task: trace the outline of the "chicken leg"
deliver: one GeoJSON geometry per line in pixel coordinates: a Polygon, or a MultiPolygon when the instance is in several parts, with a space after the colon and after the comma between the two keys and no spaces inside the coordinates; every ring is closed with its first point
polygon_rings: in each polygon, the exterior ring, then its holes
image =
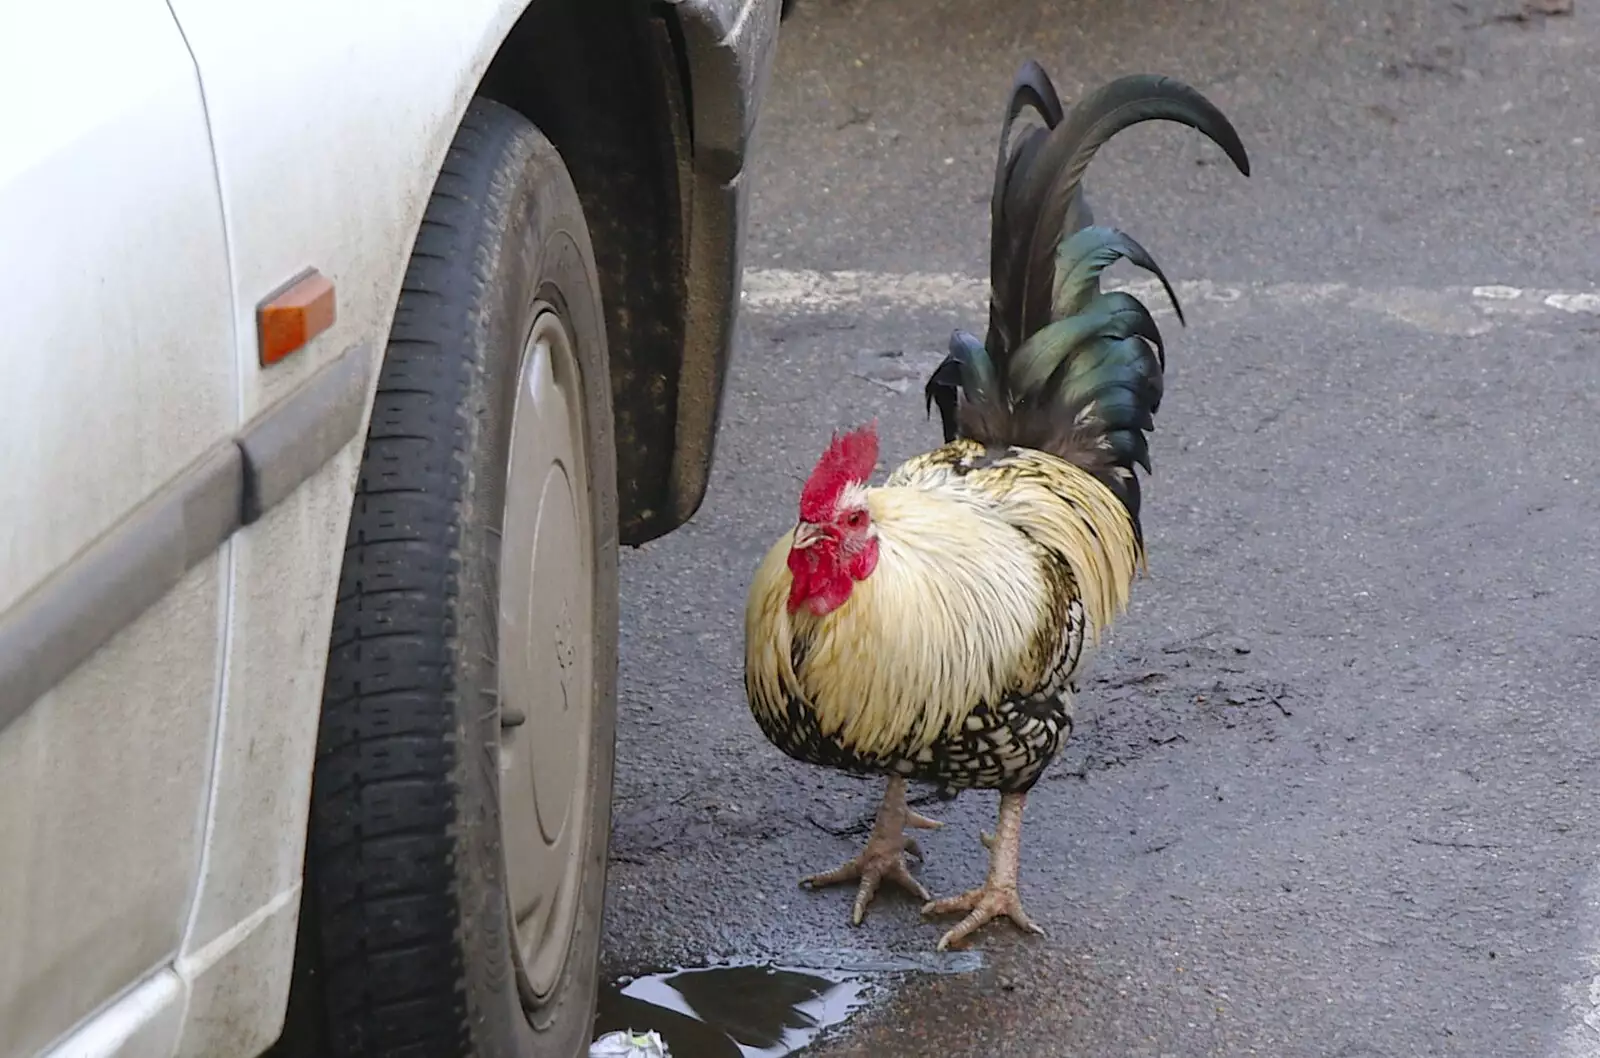
{"type": "Polygon", "coordinates": [[[1020,858],[1020,837],[1026,793],[1005,793],[1001,798],[995,836],[983,835],[985,846],[990,849],[990,864],[985,886],[960,895],[927,902],[921,911],[925,915],[940,915],[961,912],[967,913],[963,920],[943,935],[936,950],[943,951],[960,942],[988,922],[1003,915],[1024,931],[1042,935],[1045,931],[1030,920],[1023,910],[1018,892],[1018,878],[1020,858]]]}
{"type": "Polygon", "coordinates": [[[917,854],[916,841],[904,834],[905,828],[936,829],[943,826],[942,822],[926,818],[907,807],[904,777],[890,777],[867,844],[861,853],[835,870],[801,879],[801,886],[817,888],[860,879],[851,917],[852,924],[859,926],[882,881],[886,879],[899,885],[923,901],[929,900],[931,894],[909,873],[903,853],[908,849],[917,854]]]}

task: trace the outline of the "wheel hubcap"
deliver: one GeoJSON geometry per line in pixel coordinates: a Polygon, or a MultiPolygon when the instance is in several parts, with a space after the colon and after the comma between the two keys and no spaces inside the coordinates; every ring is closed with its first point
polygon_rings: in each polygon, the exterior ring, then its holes
{"type": "Polygon", "coordinates": [[[560,977],[573,931],[586,832],[593,677],[593,550],[580,380],[567,331],[555,311],[546,308],[537,315],[524,349],[514,409],[501,545],[498,661],[501,714],[501,818],[515,943],[524,998],[537,1002],[550,994],[560,977]]]}

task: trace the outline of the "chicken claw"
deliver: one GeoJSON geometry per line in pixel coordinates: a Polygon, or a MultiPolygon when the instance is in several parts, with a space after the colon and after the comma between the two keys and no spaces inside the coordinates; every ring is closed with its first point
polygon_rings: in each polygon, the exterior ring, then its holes
{"type": "Polygon", "coordinates": [[[852,924],[859,926],[882,881],[887,880],[895,883],[923,901],[930,900],[930,894],[911,874],[905,862],[906,851],[921,856],[916,841],[903,833],[907,826],[923,829],[937,829],[944,824],[913,812],[905,805],[905,779],[893,776],[889,782],[870,837],[862,852],[837,869],[802,879],[803,887],[818,888],[860,879],[851,917],[852,924]]]}
{"type": "Polygon", "coordinates": [[[982,926],[1000,916],[1008,917],[1020,930],[1042,936],[1045,931],[1028,917],[1022,907],[1016,888],[991,888],[987,886],[963,894],[928,902],[922,909],[923,915],[940,915],[961,912],[969,912],[961,922],[944,934],[936,946],[938,951],[943,951],[965,939],[982,926]]]}
{"type": "Polygon", "coordinates": [[[990,867],[984,886],[959,895],[927,902],[921,910],[925,916],[966,912],[966,917],[939,940],[936,950],[943,951],[965,939],[985,924],[1000,916],[1008,917],[1020,930],[1042,936],[1045,931],[1031,920],[1022,907],[1017,886],[1020,855],[1020,832],[1025,794],[1007,794],[1002,796],[996,835],[980,834],[983,844],[991,850],[990,867]]]}

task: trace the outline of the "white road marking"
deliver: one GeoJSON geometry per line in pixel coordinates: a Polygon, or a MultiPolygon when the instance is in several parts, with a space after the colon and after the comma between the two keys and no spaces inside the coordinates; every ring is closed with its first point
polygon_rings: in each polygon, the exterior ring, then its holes
{"type": "Polygon", "coordinates": [[[1600,294],[1551,292],[1544,297],[1544,303],[1551,307],[1574,313],[1580,312],[1600,314],[1600,294]]]}
{"type": "MultiPolygon", "coordinates": [[[[1260,283],[1226,284],[1205,280],[1182,280],[1173,284],[1184,304],[1206,303],[1244,307],[1340,306],[1390,316],[1431,333],[1470,337],[1488,333],[1503,320],[1554,313],[1600,315],[1600,291],[1531,289],[1505,285],[1451,286],[1432,288],[1401,286],[1368,288],[1341,283],[1260,283]]],[[[949,273],[920,272],[900,273],[774,269],[748,269],[744,278],[743,306],[753,312],[830,313],[880,306],[983,314],[987,303],[988,284],[985,278],[949,273]]],[[[1108,288],[1129,290],[1147,303],[1156,316],[1172,314],[1156,280],[1141,280],[1129,283],[1107,283],[1108,288]]]]}

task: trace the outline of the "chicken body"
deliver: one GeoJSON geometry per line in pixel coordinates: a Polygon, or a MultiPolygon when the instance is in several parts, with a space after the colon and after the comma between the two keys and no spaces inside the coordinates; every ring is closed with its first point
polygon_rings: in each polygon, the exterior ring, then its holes
{"type": "Polygon", "coordinates": [[[967,917],[939,941],[943,950],[999,913],[1036,932],[1016,893],[1022,801],[1072,731],[1075,678],[1085,669],[1100,631],[1125,605],[1140,550],[1130,517],[1112,493],[1084,471],[1047,453],[1024,449],[990,450],[971,440],[959,440],[900,465],[883,488],[864,490],[882,557],[845,604],[821,616],[783,605],[794,585],[786,565],[795,534],[779,539],[756,572],[747,613],[747,693],[755,719],[769,740],[797,760],[855,773],[893,776],[866,852],[840,869],[806,879],[813,887],[860,879],[853,916],[858,925],[881,879],[890,879],[924,900],[926,913],[966,912],[967,917]],[[994,789],[1004,794],[989,885],[946,901],[933,901],[904,865],[905,827],[940,825],[908,811],[904,799],[905,779],[934,782],[947,790],[994,789]]]}
{"type": "Polygon", "coordinates": [[[1088,96],[1068,117],[1042,69],[1029,62],[1017,76],[1006,110],[992,202],[990,321],[985,342],[959,330],[925,390],[944,426],[945,445],[897,466],[882,487],[868,487],[879,454],[875,426],[834,438],[801,491],[799,523],[772,546],[755,573],[747,599],[745,681],[751,712],[767,739],[796,760],[857,774],[889,777],[867,848],[843,867],[805,880],[815,886],[859,879],[852,919],[859,924],[881,881],[890,880],[924,899],[924,914],[966,914],[938,943],[943,950],[999,915],[1036,932],[1017,895],[1024,799],[1073,729],[1075,687],[1101,634],[1124,609],[1144,552],[1137,467],[1149,468],[1146,438],[1162,396],[1165,346],[1149,310],[1130,293],[1101,291],[1099,274],[1120,258],[1154,272],[1177,307],[1177,298],[1150,254],[1119,230],[1093,226],[1078,180],[1094,151],[1120,128],[1157,117],[1186,123],[1210,136],[1247,175],[1245,152],[1228,120],[1192,88],[1164,78],[1124,77],[1088,96]],[[937,827],[905,805],[906,780],[932,781],[947,790],[994,789],[1002,798],[985,885],[935,902],[905,866],[906,827],[937,827]],[[1031,107],[1045,124],[1010,144],[1012,120],[1031,107]]]}
{"type": "Polygon", "coordinates": [[[956,789],[1028,790],[1072,728],[1072,681],[1088,660],[1088,648],[1126,602],[1139,551],[1130,519],[1117,498],[1085,472],[1046,453],[1023,449],[987,450],[975,441],[959,440],[899,466],[884,487],[864,491],[882,553],[877,569],[856,587],[848,603],[822,616],[784,606],[792,585],[785,561],[792,547],[792,532],[775,543],[755,575],[747,620],[747,689],[753,713],[768,739],[795,759],[861,774],[890,774],[956,789]]]}

